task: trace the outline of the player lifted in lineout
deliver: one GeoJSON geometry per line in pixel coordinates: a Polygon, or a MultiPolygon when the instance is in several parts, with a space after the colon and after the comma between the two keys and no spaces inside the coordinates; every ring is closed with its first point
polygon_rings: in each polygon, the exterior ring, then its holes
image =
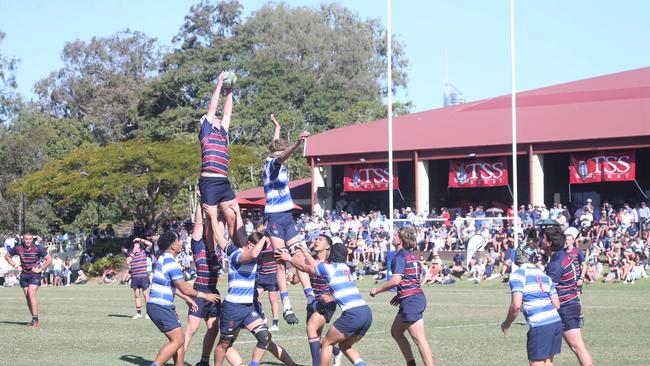
{"type": "MultiPolygon", "coordinates": [[[[199,180],[199,187],[202,203],[212,206],[218,206],[228,227],[229,236],[241,245],[246,244],[246,234],[236,197],[228,179],[229,160],[228,143],[228,131],[231,120],[233,105],[232,88],[236,79],[233,72],[221,72],[218,77],[217,84],[208,106],[207,114],[202,117],[199,136],[202,152],[201,174],[199,180]],[[220,120],[216,115],[222,86],[226,94],[222,117],[220,120]]],[[[210,217],[212,221],[218,217],[210,217]]]]}
{"type": "MultiPolygon", "coordinates": [[[[265,208],[266,232],[270,239],[274,250],[288,251],[292,257],[299,252],[299,248],[302,244],[291,212],[294,206],[290,192],[288,168],[285,164],[291,155],[309,136],[309,132],[302,132],[296,142],[290,145],[280,138],[281,126],[272,114],[271,119],[274,126],[274,132],[272,140],[269,146],[270,154],[265,163],[263,173],[264,190],[266,201],[265,208]]],[[[277,265],[277,283],[283,305],[283,318],[290,324],[297,324],[298,320],[294,313],[289,299],[285,267],[283,262],[279,261],[277,265]]],[[[310,285],[309,277],[306,273],[298,271],[298,275],[309,305],[315,300],[314,293],[310,285]]]]}

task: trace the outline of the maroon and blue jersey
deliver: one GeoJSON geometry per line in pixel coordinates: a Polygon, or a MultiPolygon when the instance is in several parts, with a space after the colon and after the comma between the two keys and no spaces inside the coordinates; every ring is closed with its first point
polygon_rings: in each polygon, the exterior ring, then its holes
{"type": "Polygon", "coordinates": [[[129,265],[129,272],[132,278],[148,278],[147,254],[144,250],[140,250],[136,253],[131,253],[130,255],[131,261],[129,265]]]}
{"type": "Polygon", "coordinates": [[[8,254],[12,257],[18,255],[20,259],[20,266],[22,267],[23,273],[32,273],[32,269],[37,266],[40,260],[48,256],[47,250],[37,244],[33,244],[28,248],[23,245],[24,244],[20,244],[8,250],[8,254]]]}
{"type": "Polygon", "coordinates": [[[574,302],[579,302],[577,281],[579,278],[578,272],[574,263],[573,257],[563,250],[553,253],[546,269],[546,273],[552,280],[555,285],[561,306],[574,302]]]}
{"type": "Polygon", "coordinates": [[[581,277],[582,265],[585,259],[584,256],[583,252],[579,249],[575,247],[570,251],[567,251],[568,255],[572,258],[579,279],[581,277]]]}
{"type": "Polygon", "coordinates": [[[217,285],[220,269],[221,271],[221,251],[208,251],[205,243],[203,239],[197,241],[191,238],[191,247],[196,268],[196,278],[193,286],[195,290],[210,293],[217,293],[217,285]]]}
{"type": "MultiPolygon", "coordinates": [[[[331,291],[326,278],[322,275],[310,274],[310,283],[313,290],[315,298],[318,299],[325,295],[332,295],[331,291]]],[[[322,263],[328,263],[327,261],[322,263]]]]}
{"type": "Polygon", "coordinates": [[[228,139],[227,131],[221,126],[216,130],[205,116],[203,119],[199,136],[202,150],[202,160],[201,171],[206,172],[219,174],[227,177],[229,166],[228,139]]]}
{"type": "Polygon", "coordinates": [[[421,276],[421,267],[419,261],[419,257],[407,249],[401,249],[394,258],[391,265],[392,274],[401,276],[401,280],[397,287],[397,297],[401,300],[413,295],[418,294],[423,292],[420,286],[421,276]]]}
{"type": "Polygon", "coordinates": [[[271,245],[267,245],[267,247],[262,250],[259,257],[258,262],[258,275],[276,275],[277,271],[277,263],[275,259],[274,254],[273,248],[271,245]]]}

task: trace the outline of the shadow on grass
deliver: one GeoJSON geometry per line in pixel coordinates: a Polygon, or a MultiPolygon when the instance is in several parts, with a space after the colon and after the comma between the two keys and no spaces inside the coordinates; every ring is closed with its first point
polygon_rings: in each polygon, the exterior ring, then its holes
{"type": "Polygon", "coordinates": [[[129,315],[117,314],[109,314],[106,316],[110,317],[123,318],[130,318],[133,317],[129,315]]]}
{"type": "Polygon", "coordinates": [[[9,321],[0,321],[0,324],[15,325],[19,325],[24,326],[32,324],[29,322],[25,322],[9,321]]]}
{"type": "MultiPolygon", "coordinates": [[[[124,355],[120,357],[120,360],[127,362],[133,365],[144,366],[150,366],[153,361],[146,360],[140,356],[130,355],[124,355]]],[[[185,361],[185,365],[190,366],[192,366],[186,362],[185,361]]]]}

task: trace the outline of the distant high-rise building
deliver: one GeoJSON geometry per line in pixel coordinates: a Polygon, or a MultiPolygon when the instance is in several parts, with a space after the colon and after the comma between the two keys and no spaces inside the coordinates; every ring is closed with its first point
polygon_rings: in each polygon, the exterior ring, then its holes
{"type": "Polygon", "coordinates": [[[465,98],[462,92],[461,92],[455,87],[449,83],[445,83],[444,94],[444,107],[449,106],[461,104],[465,103],[465,98]]]}

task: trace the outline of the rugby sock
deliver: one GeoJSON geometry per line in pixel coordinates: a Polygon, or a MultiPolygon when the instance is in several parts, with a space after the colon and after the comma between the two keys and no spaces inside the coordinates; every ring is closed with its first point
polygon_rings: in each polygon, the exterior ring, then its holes
{"type": "Polygon", "coordinates": [[[337,346],[333,346],[333,354],[334,356],[338,356],[339,355],[341,351],[339,347],[337,346]]]}
{"type": "Polygon", "coordinates": [[[33,323],[37,323],[39,322],[39,318],[38,315],[33,315],[32,317],[32,321],[33,323]]]}
{"type": "Polygon", "coordinates": [[[315,302],[315,295],[313,290],[311,287],[307,287],[305,288],[304,289],[304,293],[307,299],[307,304],[311,304],[314,300],[315,302]]]}
{"type": "Polygon", "coordinates": [[[319,336],[314,338],[309,338],[309,344],[312,360],[312,364],[313,366],[321,364],[320,363],[320,340],[319,336]]]}
{"type": "Polygon", "coordinates": [[[136,307],[136,310],[137,314],[141,315],[141,307],[136,307]]]}
{"type": "Polygon", "coordinates": [[[159,365],[155,362],[153,362],[149,365],[152,366],[157,366],[159,365]]]}
{"type": "Polygon", "coordinates": [[[260,365],[259,363],[255,361],[251,361],[250,366],[260,366],[260,365]]]}
{"type": "Polygon", "coordinates": [[[201,363],[202,362],[208,363],[210,359],[210,356],[204,356],[202,355],[200,359],[201,363]]]}
{"type": "Polygon", "coordinates": [[[359,360],[355,361],[354,365],[357,366],[366,366],[365,362],[361,359],[357,359],[359,360]]]}
{"type": "Polygon", "coordinates": [[[409,360],[411,361],[407,361],[407,366],[416,366],[415,360],[409,360]]]}
{"type": "Polygon", "coordinates": [[[285,291],[280,293],[284,309],[285,310],[293,308],[291,306],[291,305],[289,297],[288,292],[285,291]]]}
{"type": "Polygon", "coordinates": [[[278,326],[279,320],[278,318],[274,318],[273,321],[272,325],[274,326],[278,326]]]}

